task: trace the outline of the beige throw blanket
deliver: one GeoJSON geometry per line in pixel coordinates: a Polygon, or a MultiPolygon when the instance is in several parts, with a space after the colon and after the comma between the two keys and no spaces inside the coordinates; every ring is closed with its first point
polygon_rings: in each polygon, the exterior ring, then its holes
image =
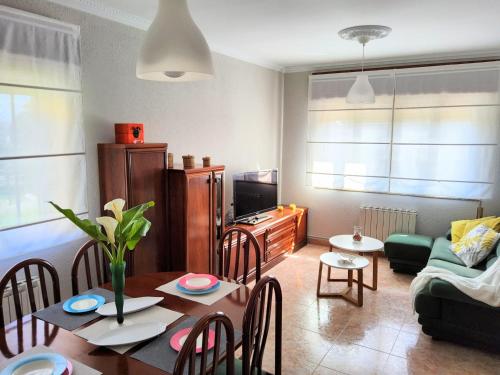
{"type": "Polygon", "coordinates": [[[410,288],[410,292],[414,310],[415,310],[415,299],[418,292],[425,288],[428,283],[434,278],[438,278],[448,282],[473,299],[484,303],[494,307],[500,307],[500,257],[489,268],[480,275],[474,278],[470,278],[459,276],[448,270],[436,267],[430,266],[425,267],[416,277],[412,282],[410,288]]]}

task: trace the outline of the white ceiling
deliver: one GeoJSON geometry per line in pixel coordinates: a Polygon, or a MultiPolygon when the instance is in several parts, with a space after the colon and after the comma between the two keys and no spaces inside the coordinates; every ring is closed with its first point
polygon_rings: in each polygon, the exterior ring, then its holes
{"type": "MultiPolygon", "coordinates": [[[[337,34],[340,29],[358,24],[379,24],[392,27],[393,31],[387,38],[370,42],[366,49],[367,59],[376,62],[395,62],[500,56],[500,0],[188,0],[193,17],[205,36],[212,50],[227,55],[268,67],[291,71],[323,66],[346,65],[359,61],[361,48],[357,43],[341,39],[337,34]]],[[[153,19],[158,0],[49,0],[145,29],[153,19]]]]}

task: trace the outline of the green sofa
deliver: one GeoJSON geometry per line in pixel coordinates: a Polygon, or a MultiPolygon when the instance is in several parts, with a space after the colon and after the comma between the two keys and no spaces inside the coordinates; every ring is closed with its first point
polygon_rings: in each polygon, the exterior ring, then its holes
{"type": "MultiPolygon", "coordinates": [[[[422,327],[423,332],[437,339],[442,339],[486,348],[500,353],[500,308],[495,308],[473,299],[461,292],[449,283],[439,279],[434,279],[416,296],[415,308],[419,316],[418,320],[422,327]]],[[[465,277],[476,277],[493,264],[500,255],[500,242],[486,259],[473,268],[467,268],[461,260],[448,249],[451,243],[446,237],[439,237],[434,242],[427,265],[443,268],[465,277]]]]}

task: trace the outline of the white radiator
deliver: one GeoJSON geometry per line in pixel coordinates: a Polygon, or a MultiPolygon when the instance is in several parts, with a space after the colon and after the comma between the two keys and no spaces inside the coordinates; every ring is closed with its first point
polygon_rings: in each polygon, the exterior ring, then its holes
{"type": "Polygon", "coordinates": [[[383,241],[392,233],[402,233],[415,234],[417,211],[412,209],[392,208],[368,206],[361,206],[359,224],[362,228],[363,234],[370,237],[376,238],[383,241]]]}
{"type": "MultiPolygon", "coordinates": [[[[16,319],[15,304],[14,299],[12,293],[12,288],[8,285],[3,295],[3,299],[2,304],[5,324],[6,324],[16,319]]],[[[27,288],[27,284],[25,280],[22,280],[17,283],[19,292],[23,315],[31,314],[31,312],[28,293],[27,288]]],[[[32,277],[33,289],[36,305],[37,309],[40,309],[43,305],[40,288],[39,279],[37,276],[32,277]]]]}

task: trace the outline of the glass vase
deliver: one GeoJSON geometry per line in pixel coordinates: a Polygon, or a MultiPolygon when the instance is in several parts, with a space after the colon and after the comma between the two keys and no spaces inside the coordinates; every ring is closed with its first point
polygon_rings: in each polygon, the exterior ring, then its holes
{"type": "Polygon", "coordinates": [[[125,278],[125,274],[126,262],[122,262],[124,263],[112,264],[111,262],[110,266],[112,279],[112,286],[114,291],[115,297],[115,302],[117,313],[116,317],[118,324],[122,324],[124,320],[123,314],[124,294],[125,278]]]}
{"type": "Polygon", "coordinates": [[[357,225],[353,227],[353,241],[356,242],[361,242],[362,240],[362,227],[357,225]]]}

